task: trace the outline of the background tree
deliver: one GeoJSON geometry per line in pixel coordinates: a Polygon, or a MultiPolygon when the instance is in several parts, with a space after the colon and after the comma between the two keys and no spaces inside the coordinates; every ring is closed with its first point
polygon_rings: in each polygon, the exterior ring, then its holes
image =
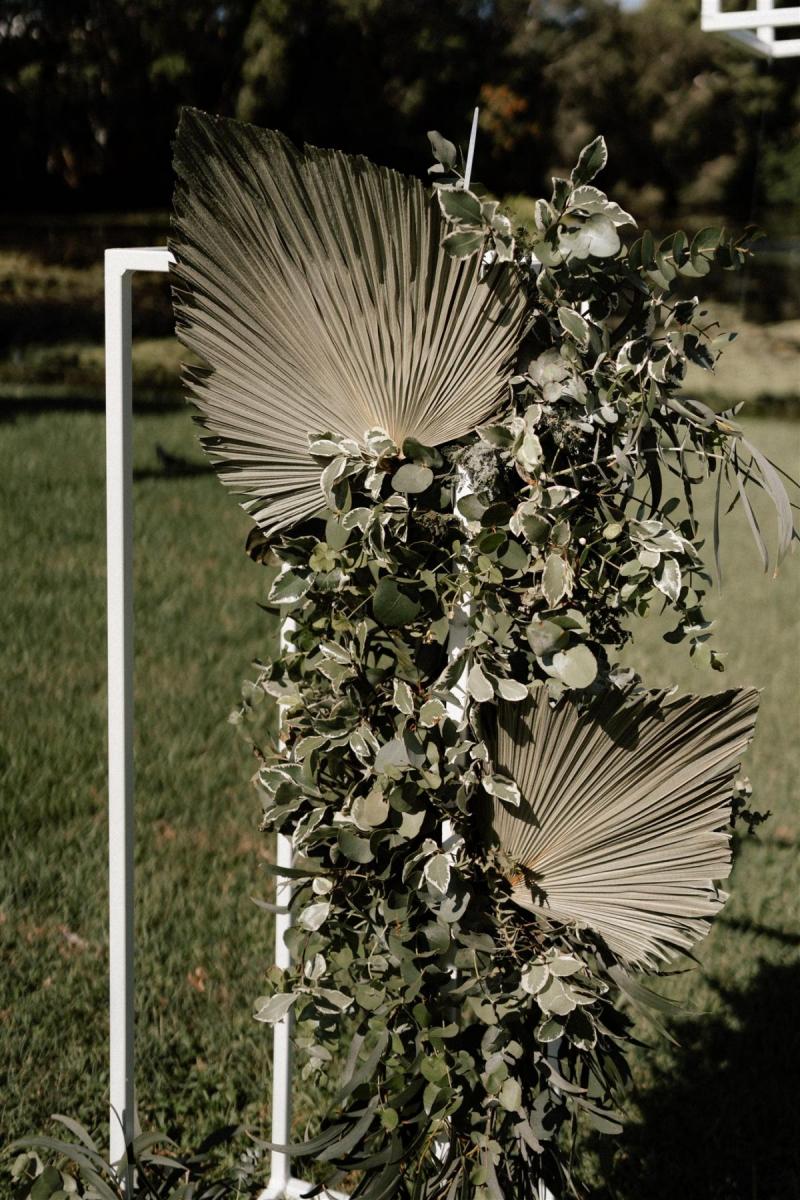
{"type": "Polygon", "coordinates": [[[497,191],[530,195],[546,187],[549,175],[573,160],[578,147],[602,129],[612,150],[611,186],[643,215],[701,207],[740,217],[749,215],[755,170],[764,200],[793,205],[797,192],[796,152],[800,91],[791,62],[766,65],[732,44],[700,32],[697,0],[649,0],[637,11],[623,11],[609,0],[453,0],[437,5],[387,0],[192,0],[178,7],[149,0],[79,0],[65,7],[59,0],[1,0],[0,19],[0,114],[10,135],[7,210],[166,207],[171,187],[171,144],[180,105],[189,104],[286,130],[296,140],[341,147],[417,173],[426,128],[466,129],[473,104],[482,104],[483,153],[497,191]]]}
{"type": "Polygon", "coordinates": [[[243,25],[249,6],[236,3],[221,5],[195,0],[176,6],[149,0],[78,0],[65,6],[54,0],[3,0],[0,27],[0,118],[11,136],[5,204],[11,209],[60,207],[78,209],[109,206],[123,209],[166,204],[171,187],[170,147],[178,108],[185,103],[222,110],[229,108],[240,76],[243,25]]]}

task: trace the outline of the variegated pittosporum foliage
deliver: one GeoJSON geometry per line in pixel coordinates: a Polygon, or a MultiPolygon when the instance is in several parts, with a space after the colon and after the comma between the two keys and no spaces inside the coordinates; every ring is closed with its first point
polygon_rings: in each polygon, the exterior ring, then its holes
{"type": "Polygon", "coordinates": [[[752,730],[757,700],[751,691],[669,706],[614,666],[614,656],[647,611],[667,605],[676,614],[674,635],[701,664],[723,670],[702,606],[709,575],[691,501],[696,481],[729,474],[752,524],[748,492],[763,487],[777,509],[777,558],[793,538],[790,509],[777,471],[742,435],[733,419],[679,394],[688,361],[712,368],[718,352],[717,329],[693,299],[676,298],[676,283],[743,262],[746,247],[714,229],[655,243],[649,233],[635,240],[632,219],[590,182],[606,160],[601,138],[587,147],[570,179],[555,179],[551,199],[538,201],[536,231],[518,230],[478,188],[464,190],[453,145],[432,134],[447,253],[471,260],[477,277],[500,260],[525,288],[528,322],[508,396],[490,425],[434,448],[372,430],[360,442],[323,430],[310,431],[310,451],[319,468],[327,514],[268,539],[255,531],[249,549],[273,572],[268,604],[293,621],[290,645],[250,683],[236,720],[257,749],[264,829],[291,835],[295,848],[291,971],[271,970],[256,1016],[267,1023],[293,1013],[303,1072],[329,1074],[339,1046],[350,1045],[340,1092],[318,1133],[296,1150],[330,1166],[332,1180],[352,1171],[358,1197],[533,1198],[541,1178],[560,1196],[570,1175],[568,1143],[576,1114],[609,1133],[619,1129],[614,1097],[625,1080],[630,1025],[621,1000],[647,997],[638,972],[697,939],[721,898],[710,879],[725,876],[736,764],[752,730]],[[682,482],[684,500],[664,498],[661,481],[669,471],[682,482]],[[528,807],[531,833],[502,813],[523,815],[528,807]],[[564,853],[565,830],[586,862],[564,853]],[[546,892],[551,880],[559,905],[549,916],[546,892]],[[631,886],[619,886],[631,854],[631,886]]]}

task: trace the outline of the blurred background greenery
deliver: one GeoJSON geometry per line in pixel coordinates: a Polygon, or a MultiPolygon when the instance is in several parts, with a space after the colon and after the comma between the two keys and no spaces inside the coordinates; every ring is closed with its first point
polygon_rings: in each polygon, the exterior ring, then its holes
{"type": "Polygon", "coordinates": [[[185,0],[179,5],[142,0],[4,0],[0,62],[2,119],[6,135],[6,207],[22,211],[125,211],[166,207],[171,193],[170,145],[180,104],[191,104],[284,130],[295,139],[336,146],[414,173],[425,163],[425,129],[442,126],[451,136],[465,129],[474,103],[482,105],[481,166],[497,190],[538,195],[552,171],[572,166],[580,147],[602,128],[611,152],[605,185],[642,217],[708,210],[746,217],[753,192],[772,210],[796,204],[800,186],[797,70],[790,59],[770,64],[699,28],[697,0],[655,0],[621,7],[601,0],[403,0],[185,0]]]}
{"type": "MultiPolygon", "coordinates": [[[[689,384],[719,409],[741,400],[755,442],[795,474],[800,446],[800,72],[791,60],[771,64],[699,29],[699,0],[652,0],[620,6],[607,0],[186,0],[0,0],[0,110],[6,141],[0,261],[0,430],[4,616],[0,784],[4,867],[0,879],[0,1137],[32,1132],[59,1109],[100,1127],[107,1099],[102,250],[111,245],[163,244],[168,235],[171,142],[180,104],[189,103],[284,130],[298,140],[345,148],[416,174],[428,167],[427,128],[464,143],[473,105],[482,106],[476,173],[524,221],[552,174],[569,168],[583,144],[602,131],[611,155],[600,185],[654,231],[756,221],[768,234],[744,274],[709,278],[710,307],[725,328],[741,331],[715,373],[698,373],[689,384]]],[[[258,863],[272,852],[259,836],[248,762],[226,720],[251,659],[267,652],[261,573],[241,551],[249,523],[206,470],[183,404],[167,281],[145,275],[135,281],[136,690],[139,1089],[142,1121],[169,1128],[186,1145],[228,1120],[267,1130],[270,1038],[249,1016],[270,956],[270,925],[248,897],[269,892],[258,863]]],[[[796,999],[800,982],[798,643],[798,570],[790,561],[776,581],[763,577],[739,513],[726,520],[726,586],[713,601],[732,682],[765,687],[759,736],[748,762],[758,806],[775,812],[763,835],[742,847],[732,882],[733,903],[700,951],[701,966],[669,983],[701,1016],[676,1020],[678,1040],[637,1058],[629,1128],[620,1143],[585,1153],[592,1195],[629,1200],[780,1200],[800,1194],[793,1082],[800,1064],[796,999]]],[[[721,682],[697,673],[648,621],[632,658],[649,681],[707,690],[721,682]]],[[[319,1108],[315,1090],[298,1087],[301,1118],[319,1108]]]]}
{"type": "MultiPolygon", "coordinates": [[[[725,39],[700,32],[698,0],[650,0],[619,5],[611,0],[188,0],[178,5],[142,0],[3,0],[0,4],[0,117],[6,138],[3,230],[0,236],[0,394],[13,400],[76,399],[102,395],[102,249],[108,245],[164,243],[171,192],[171,144],[180,105],[191,104],[283,130],[297,140],[343,148],[412,173],[424,173],[430,159],[425,133],[433,127],[464,143],[474,104],[482,108],[477,173],[525,221],[553,174],[569,170],[584,143],[602,131],[611,157],[601,185],[640,220],[662,234],[681,224],[691,233],[704,224],[759,225],[768,234],[744,276],[722,276],[713,283],[717,299],[736,309],[745,349],[715,389],[784,408],[797,402],[800,295],[800,78],[796,60],[763,60],[725,39]]],[[[168,292],[161,282],[143,287],[136,309],[140,386],[149,393],[180,392],[168,292]]]]}

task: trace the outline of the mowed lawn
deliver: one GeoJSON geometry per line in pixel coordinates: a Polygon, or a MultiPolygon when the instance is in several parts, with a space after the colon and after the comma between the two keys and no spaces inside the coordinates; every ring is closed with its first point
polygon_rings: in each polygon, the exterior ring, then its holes
{"type": "MultiPolygon", "coordinates": [[[[262,572],[242,552],[249,521],[207,471],[170,473],[156,451],[201,463],[187,412],[141,410],[135,416],[137,789],[138,1089],[142,1125],[169,1129],[186,1146],[223,1123],[243,1121],[263,1135],[268,1117],[269,1031],[252,1020],[252,1004],[271,956],[269,921],[249,899],[269,892],[262,865],[270,846],[257,832],[258,804],[248,781],[254,766],[227,719],[251,660],[266,651],[262,572]]],[[[52,1111],[68,1112],[99,1130],[107,1105],[104,433],[103,413],[90,404],[60,411],[22,401],[1,420],[4,607],[2,718],[0,729],[3,859],[0,887],[0,1129],[4,1138],[40,1129],[52,1111]]],[[[800,937],[798,679],[798,562],[788,562],[776,580],[763,576],[741,513],[724,522],[726,587],[712,602],[730,667],[726,676],[698,673],[678,650],[660,641],[658,621],[640,629],[636,651],[627,655],[651,683],[706,690],[748,682],[764,688],[759,733],[747,763],[757,806],[774,812],[767,827],[740,847],[729,908],[699,952],[700,966],[663,984],[702,1017],[679,1015],[672,1023],[678,1047],[641,1028],[655,1049],[638,1055],[628,1131],[611,1155],[586,1148],[597,1196],[634,1200],[778,1200],[799,1194],[796,1083],[799,1052],[800,937]]],[[[751,421],[749,435],[790,469],[797,471],[800,423],[751,421]]],[[[301,1088],[297,1106],[307,1114],[313,1104],[301,1088]]]]}

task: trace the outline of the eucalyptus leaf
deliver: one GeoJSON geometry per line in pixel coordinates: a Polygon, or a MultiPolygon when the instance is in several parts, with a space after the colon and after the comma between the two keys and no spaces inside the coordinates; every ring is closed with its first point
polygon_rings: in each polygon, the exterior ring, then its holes
{"type": "Polygon", "coordinates": [[[318,901],[307,906],[301,911],[298,921],[300,927],[309,931],[316,931],[321,927],[329,915],[331,908],[331,903],[328,901],[318,901]]]}
{"type": "Polygon", "coordinates": [[[528,688],[522,683],[512,679],[505,678],[497,681],[496,688],[498,695],[503,699],[510,702],[520,702],[526,699],[529,693],[528,688]]]}
{"type": "Polygon", "coordinates": [[[515,807],[519,806],[521,801],[520,792],[518,787],[514,780],[496,773],[483,777],[482,781],[484,789],[487,793],[515,807]]]}
{"type": "Polygon", "coordinates": [[[384,772],[393,767],[402,768],[410,764],[406,744],[400,736],[381,745],[375,757],[375,771],[384,772]]]}
{"type": "Polygon", "coordinates": [[[384,824],[389,814],[389,804],[382,792],[374,789],[366,795],[357,797],[353,802],[352,811],[353,821],[360,830],[369,831],[384,824]]]}
{"type": "Polygon", "coordinates": [[[303,597],[308,591],[312,582],[312,578],[298,576],[290,570],[286,570],[277,577],[272,585],[268,597],[269,603],[280,604],[294,603],[303,597]]]}
{"type": "Polygon", "coordinates": [[[264,1023],[275,1024],[286,1016],[299,997],[293,993],[277,993],[265,1001],[258,1009],[254,1015],[256,1020],[264,1023]]]}
{"type": "Polygon", "coordinates": [[[434,477],[432,470],[428,467],[413,463],[407,463],[399,467],[392,478],[392,487],[397,492],[413,494],[424,492],[430,487],[434,477]]]}
{"type": "Polygon", "coordinates": [[[578,313],[572,309],[563,306],[558,309],[558,318],[562,328],[574,338],[578,344],[584,347],[588,345],[590,334],[590,328],[586,320],[578,313]]]}
{"type": "Polygon", "coordinates": [[[501,1107],[510,1112],[515,1112],[520,1109],[522,1102],[522,1089],[519,1081],[513,1078],[508,1078],[504,1082],[501,1088],[498,1099],[501,1107]]]}
{"type": "Polygon", "coordinates": [[[507,426],[498,424],[494,425],[484,425],[477,430],[480,438],[490,445],[500,449],[510,449],[514,443],[514,434],[507,426]]]}
{"type": "Polygon", "coordinates": [[[360,837],[346,829],[339,829],[337,836],[337,842],[343,854],[352,861],[363,864],[372,861],[374,855],[370,845],[369,837],[360,837]]]}
{"type": "Polygon", "coordinates": [[[527,471],[532,471],[541,463],[543,453],[540,440],[533,431],[527,431],[516,453],[517,459],[527,471]]]}
{"type": "Polygon", "coordinates": [[[583,965],[581,960],[569,955],[556,955],[553,959],[548,961],[548,968],[552,975],[560,978],[571,976],[575,974],[582,969],[583,965]]]}
{"type": "Polygon", "coordinates": [[[446,714],[446,709],[443,703],[435,698],[427,701],[421,706],[419,716],[419,722],[423,727],[430,728],[443,719],[446,714]]]}
{"type": "Polygon", "coordinates": [[[382,624],[389,627],[399,627],[409,624],[417,618],[421,610],[421,605],[401,590],[394,580],[384,576],[379,582],[373,597],[372,605],[375,618],[382,624]]]}
{"type": "Polygon", "coordinates": [[[597,661],[591,650],[584,644],[580,644],[554,654],[553,661],[553,668],[558,676],[569,688],[582,689],[592,685],[597,675],[597,661]]]}
{"type": "Polygon", "coordinates": [[[467,681],[467,686],[469,693],[475,701],[481,703],[486,702],[492,699],[494,695],[494,689],[477,662],[471,668],[468,674],[467,681]]]}
{"type": "Polygon", "coordinates": [[[551,621],[538,618],[534,618],[527,628],[526,632],[528,640],[534,652],[538,656],[549,654],[565,645],[569,639],[568,633],[559,625],[551,621]]]}
{"type": "Polygon", "coordinates": [[[682,584],[682,579],[679,565],[674,558],[664,558],[660,576],[655,581],[655,586],[674,603],[678,602],[682,584]]]}
{"type": "Polygon", "coordinates": [[[431,130],[427,134],[433,154],[437,161],[447,168],[451,168],[455,166],[457,155],[456,146],[450,141],[445,138],[437,131],[431,130]]]}
{"type": "Polygon", "coordinates": [[[407,715],[413,714],[414,710],[414,704],[413,695],[409,686],[405,681],[395,679],[393,682],[393,701],[396,708],[403,713],[407,715]]]}
{"type": "Polygon", "coordinates": [[[521,988],[528,994],[536,996],[545,985],[549,978],[549,970],[547,965],[543,963],[541,964],[534,964],[526,969],[521,976],[521,988]]]}

